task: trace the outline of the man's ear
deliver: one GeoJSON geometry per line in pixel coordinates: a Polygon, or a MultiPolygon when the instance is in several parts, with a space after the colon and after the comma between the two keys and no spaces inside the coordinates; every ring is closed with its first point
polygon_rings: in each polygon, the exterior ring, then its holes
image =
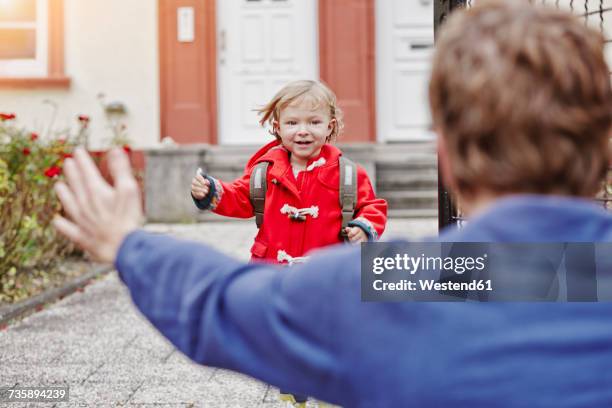
{"type": "Polygon", "coordinates": [[[456,183],[452,172],[452,168],[450,160],[447,149],[446,141],[444,136],[439,130],[435,130],[437,137],[438,163],[439,169],[439,173],[442,179],[442,184],[451,190],[455,190],[456,183]]]}

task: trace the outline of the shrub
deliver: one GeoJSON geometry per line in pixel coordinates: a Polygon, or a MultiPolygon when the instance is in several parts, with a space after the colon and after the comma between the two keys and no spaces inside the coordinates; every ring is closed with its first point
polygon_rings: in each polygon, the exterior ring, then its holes
{"type": "MultiPolygon", "coordinates": [[[[0,302],[18,300],[29,295],[28,288],[22,283],[29,278],[37,278],[45,281],[58,261],[72,251],[73,247],[51,227],[52,217],[62,209],[52,188],[57,179],[62,177],[62,168],[65,158],[70,157],[74,146],[73,138],[67,136],[45,140],[41,140],[38,135],[19,128],[15,124],[15,116],[11,114],[0,114],[0,302]]],[[[79,134],[85,132],[85,127],[81,126],[79,134]]]]}

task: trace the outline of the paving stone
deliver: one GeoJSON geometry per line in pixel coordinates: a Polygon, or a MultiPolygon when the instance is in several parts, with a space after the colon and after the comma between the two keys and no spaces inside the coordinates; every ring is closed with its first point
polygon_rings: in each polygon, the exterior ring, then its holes
{"type": "Polygon", "coordinates": [[[181,365],[155,364],[144,361],[141,365],[125,364],[105,364],[86,380],[86,383],[103,383],[107,382],[136,384],[145,381],[149,384],[154,385],[163,385],[171,383],[177,385],[183,382],[197,382],[203,384],[209,381],[215,369],[210,367],[181,365]]]}
{"type": "Polygon", "coordinates": [[[82,382],[87,376],[90,369],[90,365],[64,364],[59,363],[49,364],[14,364],[11,363],[2,365],[2,372],[0,375],[0,384],[7,386],[17,384],[21,386],[39,386],[65,384],[74,384],[82,382]]]}
{"type": "Polygon", "coordinates": [[[166,384],[158,385],[146,383],[136,392],[130,400],[131,404],[154,404],[154,403],[166,405],[174,404],[195,405],[208,399],[208,391],[202,383],[184,381],[180,384],[166,384]]]}
{"type": "MultiPolygon", "coordinates": [[[[119,404],[125,404],[137,389],[140,385],[130,386],[123,384],[109,382],[102,384],[93,384],[89,383],[81,384],[76,384],[70,387],[69,400],[68,406],[85,406],[89,407],[110,406],[115,406],[119,404]]],[[[59,407],[65,404],[58,404],[59,407]]]]}

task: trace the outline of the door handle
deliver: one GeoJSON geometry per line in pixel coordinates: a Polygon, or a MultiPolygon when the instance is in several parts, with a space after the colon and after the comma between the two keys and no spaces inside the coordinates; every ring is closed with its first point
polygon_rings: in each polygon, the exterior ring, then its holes
{"type": "Polygon", "coordinates": [[[220,65],[225,63],[226,55],[226,30],[222,28],[219,32],[219,41],[218,45],[219,53],[219,61],[220,65]]]}
{"type": "Polygon", "coordinates": [[[411,42],[410,46],[411,50],[421,50],[433,48],[433,43],[429,42],[411,42]]]}

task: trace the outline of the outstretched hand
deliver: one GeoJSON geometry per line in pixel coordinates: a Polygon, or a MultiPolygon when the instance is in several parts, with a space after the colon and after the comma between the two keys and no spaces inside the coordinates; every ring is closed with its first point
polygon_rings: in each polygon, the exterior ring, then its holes
{"type": "Polygon", "coordinates": [[[114,262],[123,239],[131,232],[139,227],[143,218],[139,188],[131,170],[129,159],[121,149],[114,149],[109,154],[109,168],[114,184],[110,185],[103,179],[92,159],[84,149],[76,148],[73,159],[66,159],[64,166],[67,183],[61,182],[56,183],[55,190],[69,218],[57,215],[53,222],[57,230],[101,262],[114,262]]]}

